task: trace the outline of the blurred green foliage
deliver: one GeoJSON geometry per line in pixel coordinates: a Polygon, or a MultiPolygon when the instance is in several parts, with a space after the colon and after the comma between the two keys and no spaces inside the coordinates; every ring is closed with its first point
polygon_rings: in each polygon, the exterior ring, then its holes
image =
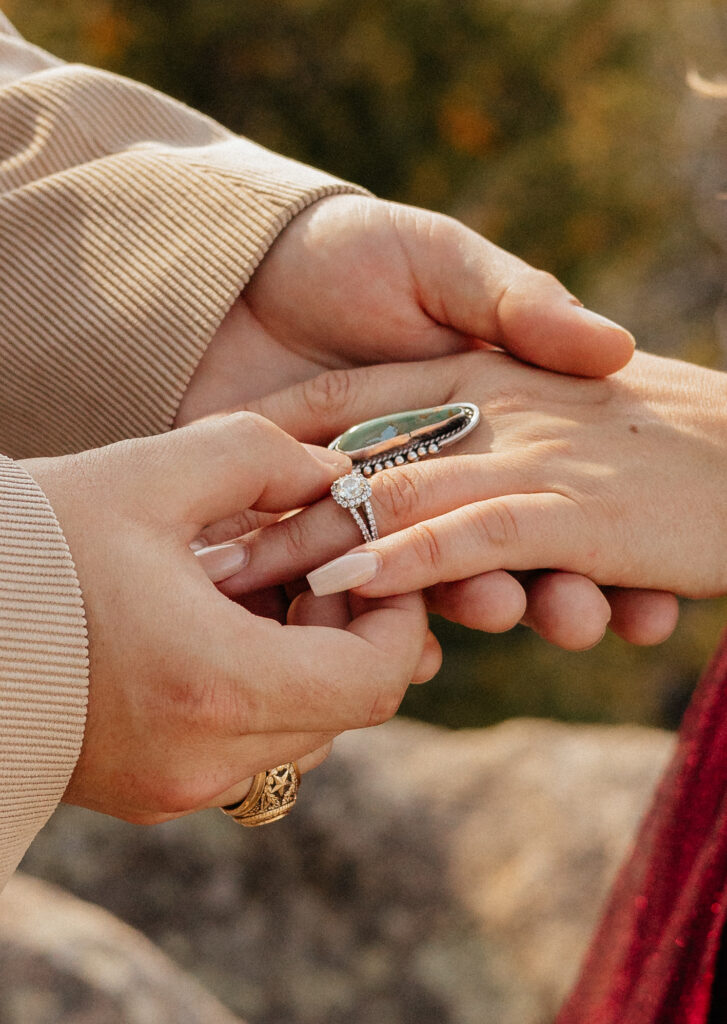
{"type": "MultiPolygon", "coordinates": [[[[683,24],[665,3],[628,0],[281,0],[5,0],[2,7],[25,35],[61,56],[107,67],[159,87],[268,146],[363,184],[379,195],[447,211],[524,258],[557,274],[587,303],[628,324],[645,347],[712,363],[722,361],[713,321],[722,293],[723,264],[700,226],[695,203],[694,161],[679,118],[685,100],[683,24]]],[[[577,655],[561,653],[523,630],[492,638],[439,624],[447,651],[444,671],[432,686],[412,689],[404,708],[410,713],[456,726],[483,724],[517,713],[578,719],[674,724],[724,620],[727,604],[689,605],[675,639],[655,651],[636,650],[611,637],[593,652],[577,655]]],[[[700,16],[709,4],[688,0],[700,16]]]]}

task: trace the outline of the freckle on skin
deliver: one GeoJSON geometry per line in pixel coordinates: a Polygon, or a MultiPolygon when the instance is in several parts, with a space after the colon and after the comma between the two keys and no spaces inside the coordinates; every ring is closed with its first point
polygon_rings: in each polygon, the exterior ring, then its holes
{"type": "Polygon", "coordinates": [[[634,424],[630,424],[629,429],[630,432],[635,433],[635,434],[639,432],[639,430],[638,426],[634,424]]]}

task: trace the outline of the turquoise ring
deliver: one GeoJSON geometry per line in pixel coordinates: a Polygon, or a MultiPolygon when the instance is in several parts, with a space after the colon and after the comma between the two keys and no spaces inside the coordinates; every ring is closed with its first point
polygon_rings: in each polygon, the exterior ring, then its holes
{"type": "Polygon", "coordinates": [[[444,447],[459,441],[474,429],[480,420],[479,408],[472,403],[458,403],[398,413],[369,420],[351,427],[329,444],[330,449],[344,452],[352,459],[355,471],[368,477],[379,471],[410,463],[437,453],[444,447]]]}
{"type": "Polygon", "coordinates": [[[480,418],[479,408],[471,403],[459,403],[399,413],[370,420],[350,428],[328,445],[329,449],[345,452],[353,461],[353,471],[335,481],[331,488],[331,494],[336,502],[351,513],[366,543],[378,539],[378,531],[370,498],[372,493],[371,485],[366,478],[380,471],[415,462],[430,455],[435,455],[444,447],[460,440],[475,428],[480,418]]]}

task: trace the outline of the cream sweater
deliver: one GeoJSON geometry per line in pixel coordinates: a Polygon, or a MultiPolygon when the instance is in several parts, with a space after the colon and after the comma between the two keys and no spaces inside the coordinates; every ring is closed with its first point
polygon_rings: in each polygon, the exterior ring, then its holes
{"type": "Polygon", "coordinates": [[[81,749],[88,689],[88,657],[83,601],[71,554],[50,505],[35,482],[11,459],[64,453],[171,428],[180,397],[217,326],[279,232],[295,214],[320,197],[354,188],[231,134],[215,122],[153,90],[110,73],[63,62],[23,40],[0,13],[0,731],[0,888],[61,798],[81,749]]]}

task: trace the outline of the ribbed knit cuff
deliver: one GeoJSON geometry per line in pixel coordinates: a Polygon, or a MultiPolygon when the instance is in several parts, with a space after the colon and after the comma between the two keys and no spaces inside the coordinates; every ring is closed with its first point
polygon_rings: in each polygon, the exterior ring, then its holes
{"type": "Polygon", "coordinates": [[[224,172],[166,154],[132,152],[79,167],[54,179],[54,188],[20,193],[10,216],[0,217],[0,265],[11,268],[0,284],[0,356],[4,369],[0,385],[0,435],[5,451],[15,457],[57,454],[99,446],[123,438],[157,433],[170,428],[185,388],[216,329],[278,233],[295,214],[320,197],[349,189],[322,179],[317,186],[283,179],[262,181],[253,174],[224,172]]]}
{"type": "Polygon", "coordinates": [[[215,330],[280,231],[296,213],[323,196],[361,190],[233,135],[205,117],[145,87],[110,74],[83,67],[61,66],[32,74],[0,90],[0,136],[11,155],[0,166],[0,358],[0,440],[2,450],[16,458],[65,453],[169,429],[186,386],[215,330]]]}
{"type": "Polygon", "coordinates": [[[88,690],[88,665],[86,624],[80,589],[71,555],[60,527],[42,490],[24,469],[0,455],[0,723],[0,889],[19,862],[25,850],[60,801],[78,759],[83,738],[88,690]]]}

